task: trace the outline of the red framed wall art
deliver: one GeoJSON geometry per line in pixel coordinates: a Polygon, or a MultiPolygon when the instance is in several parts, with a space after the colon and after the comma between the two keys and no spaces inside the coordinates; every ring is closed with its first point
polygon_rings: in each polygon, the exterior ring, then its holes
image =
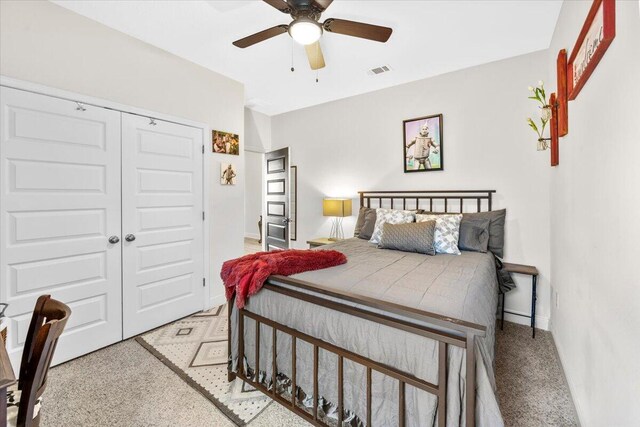
{"type": "Polygon", "coordinates": [[[567,72],[568,92],[568,100],[575,99],[605,53],[615,36],[615,0],[594,0],[569,59],[567,72]]]}
{"type": "Polygon", "coordinates": [[[558,107],[557,111],[558,121],[558,136],[561,137],[568,135],[568,99],[567,76],[567,53],[565,49],[561,49],[557,57],[557,99],[558,107]]]}

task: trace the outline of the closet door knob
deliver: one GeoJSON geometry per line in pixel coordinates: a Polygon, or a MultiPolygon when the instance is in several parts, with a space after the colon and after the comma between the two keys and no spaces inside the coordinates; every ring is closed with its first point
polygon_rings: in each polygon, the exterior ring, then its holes
{"type": "Polygon", "coordinates": [[[131,242],[135,240],[136,239],[135,235],[131,234],[127,234],[125,237],[125,239],[127,242],[131,242]]]}
{"type": "Polygon", "coordinates": [[[120,240],[118,236],[110,236],[108,240],[109,243],[114,244],[118,243],[120,240]]]}

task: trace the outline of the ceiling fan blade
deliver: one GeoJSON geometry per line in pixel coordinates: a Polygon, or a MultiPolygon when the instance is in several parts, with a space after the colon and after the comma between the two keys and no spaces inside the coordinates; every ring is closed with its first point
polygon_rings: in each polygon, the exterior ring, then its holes
{"type": "Polygon", "coordinates": [[[293,8],[284,0],[262,0],[266,3],[284,13],[289,14],[293,11],[293,8]]]}
{"type": "Polygon", "coordinates": [[[317,9],[321,12],[325,10],[332,4],[333,0],[313,0],[312,2],[316,9],[317,9]]]}
{"type": "Polygon", "coordinates": [[[325,63],[324,58],[319,41],[305,46],[306,53],[309,61],[310,66],[312,70],[317,70],[325,67],[325,63]]]}
{"type": "Polygon", "coordinates": [[[232,44],[240,48],[245,48],[273,37],[288,32],[288,25],[279,25],[274,27],[264,30],[241,39],[234,41],[232,44]]]}
{"type": "Polygon", "coordinates": [[[326,31],[356,37],[382,42],[386,42],[389,38],[393,31],[391,28],[347,20],[337,19],[328,19],[324,22],[323,26],[326,31]]]}

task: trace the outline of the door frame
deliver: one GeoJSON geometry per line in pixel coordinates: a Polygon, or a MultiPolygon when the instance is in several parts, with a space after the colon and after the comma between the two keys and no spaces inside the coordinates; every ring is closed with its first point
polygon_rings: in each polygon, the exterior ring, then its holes
{"type": "MultiPolygon", "coordinates": [[[[206,310],[213,307],[214,303],[224,303],[224,301],[213,301],[211,288],[212,280],[210,252],[211,235],[210,228],[211,215],[209,208],[211,186],[210,179],[210,167],[212,155],[211,150],[207,149],[208,145],[208,136],[212,130],[208,124],[152,111],[91,96],[76,93],[31,82],[0,75],[0,86],[3,86],[34,93],[58,98],[93,106],[165,121],[201,129],[203,133],[203,145],[204,149],[203,160],[203,209],[205,217],[203,223],[203,249],[204,253],[203,274],[205,281],[204,300],[201,309],[206,310]]],[[[0,212],[3,202],[0,198],[0,212]]]]}

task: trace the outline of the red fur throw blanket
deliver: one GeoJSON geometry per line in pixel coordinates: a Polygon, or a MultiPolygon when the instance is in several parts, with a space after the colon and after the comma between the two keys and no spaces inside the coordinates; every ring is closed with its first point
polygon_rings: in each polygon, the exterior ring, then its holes
{"type": "Polygon", "coordinates": [[[256,294],[270,275],[282,275],[286,276],[303,272],[327,268],[343,264],[347,262],[346,256],[340,252],[333,250],[284,250],[269,252],[259,252],[224,262],[221,272],[221,277],[225,286],[225,294],[228,301],[236,294],[236,304],[238,308],[243,308],[249,296],[256,294]]]}

